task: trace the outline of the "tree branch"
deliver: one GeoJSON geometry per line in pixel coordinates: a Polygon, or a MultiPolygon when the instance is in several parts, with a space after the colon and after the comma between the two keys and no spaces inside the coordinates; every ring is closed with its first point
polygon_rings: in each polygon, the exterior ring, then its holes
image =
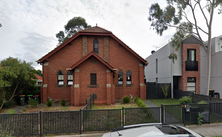
{"type": "Polygon", "coordinates": [[[203,15],[205,19],[206,23],[206,24],[209,28],[208,20],[206,16],[200,3],[200,2],[199,0],[198,4],[203,15]]]}
{"type": "Polygon", "coordinates": [[[11,100],[14,96],[15,93],[18,87],[19,83],[19,81],[16,85],[16,86],[11,97],[8,101],[12,101],[11,100]]]}
{"type": "MultiPolygon", "coordinates": [[[[206,46],[205,46],[203,41],[201,37],[200,38],[199,28],[201,27],[198,27],[197,22],[196,16],[194,12],[194,7],[193,9],[192,5],[188,4],[188,6],[190,6],[192,12],[193,18],[195,23],[194,24],[196,31],[197,34],[196,34],[199,38],[201,42],[201,45],[205,48],[203,49],[207,50],[206,46]]],[[[196,2],[195,6],[197,4],[196,2]]],[[[209,34],[208,33],[208,35],[209,35],[209,34]]]]}

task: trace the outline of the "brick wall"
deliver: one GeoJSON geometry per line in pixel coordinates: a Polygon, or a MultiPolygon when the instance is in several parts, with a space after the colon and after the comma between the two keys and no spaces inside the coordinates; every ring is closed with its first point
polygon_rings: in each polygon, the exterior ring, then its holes
{"type": "Polygon", "coordinates": [[[200,45],[198,44],[183,44],[182,47],[182,76],[180,80],[179,79],[180,84],[183,84],[179,86],[179,90],[180,89],[184,91],[187,91],[187,78],[190,77],[195,77],[196,79],[196,93],[199,94],[200,92],[200,45]],[[196,61],[198,61],[198,71],[186,71],[185,68],[185,61],[187,61],[187,49],[195,49],[196,51],[196,61]]]}
{"type": "Polygon", "coordinates": [[[140,85],[143,83],[144,73],[144,66],[141,66],[141,61],[137,58],[111,37],[105,36],[79,36],[70,43],[57,52],[53,55],[47,59],[46,65],[43,65],[43,85],[45,84],[46,87],[42,87],[43,101],[45,103],[48,97],[53,98],[53,100],[59,100],[64,99],[68,101],[73,105],[85,105],[85,101],[89,96],[89,95],[94,93],[97,94],[97,100],[95,100],[95,104],[108,104],[112,103],[126,95],[133,95],[134,97],[138,96],[145,99],[145,85],[140,85]],[[103,58],[111,65],[118,70],[108,72],[107,69],[109,70],[106,66],[94,57],[89,58],[73,70],[73,86],[67,86],[67,71],[66,69],[77,63],[81,59],[89,53],[93,51],[93,42],[96,37],[99,42],[99,51],[98,55],[103,58]],[[98,87],[90,87],[90,73],[97,73],[97,81],[98,87]],[[62,86],[57,85],[57,74],[59,70],[63,71],[64,77],[64,85],[62,86]],[[132,75],[132,85],[126,85],[126,74],[129,69],[132,75]],[[121,86],[118,85],[118,74],[119,70],[123,70],[123,85],[121,86]],[[75,70],[79,70],[79,72],[75,72],[75,70]]]}

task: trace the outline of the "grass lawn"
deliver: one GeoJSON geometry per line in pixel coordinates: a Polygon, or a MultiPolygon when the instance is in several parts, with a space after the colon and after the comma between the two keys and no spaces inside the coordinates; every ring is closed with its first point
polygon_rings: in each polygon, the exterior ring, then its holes
{"type": "Polygon", "coordinates": [[[132,103],[127,104],[117,103],[109,105],[95,105],[91,108],[94,110],[107,109],[122,109],[122,107],[127,108],[138,108],[138,105],[134,103],[130,102],[132,103]]]}
{"type": "Polygon", "coordinates": [[[149,99],[149,101],[150,101],[160,107],[161,107],[161,104],[166,105],[174,105],[179,104],[179,100],[178,99],[174,99],[170,98],[168,99],[149,99]]]}

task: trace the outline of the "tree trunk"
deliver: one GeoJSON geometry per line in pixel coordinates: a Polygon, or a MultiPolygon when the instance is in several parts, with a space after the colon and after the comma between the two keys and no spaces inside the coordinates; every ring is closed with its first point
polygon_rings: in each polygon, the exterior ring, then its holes
{"type": "Polygon", "coordinates": [[[208,73],[207,78],[207,87],[205,93],[205,95],[209,96],[210,81],[211,71],[211,36],[212,32],[211,34],[212,27],[212,23],[215,5],[213,4],[215,4],[215,0],[213,0],[212,3],[210,15],[210,17],[208,29],[208,71],[207,75],[208,73]]]}
{"type": "Polygon", "coordinates": [[[207,54],[208,58],[208,62],[207,67],[208,68],[207,71],[208,69],[207,76],[207,87],[205,92],[205,96],[206,94],[208,97],[209,93],[210,84],[211,70],[211,36],[210,35],[212,34],[209,34],[208,43],[208,56],[207,54]]]}

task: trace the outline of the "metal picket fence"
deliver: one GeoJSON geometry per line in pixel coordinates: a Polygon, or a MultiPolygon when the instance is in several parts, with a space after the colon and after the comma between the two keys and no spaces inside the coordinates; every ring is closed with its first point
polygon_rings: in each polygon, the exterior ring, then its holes
{"type": "Polygon", "coordinates": [[[80,109],[80,111],[49,112],[44,112],[25,114],[0,114],[0,133],[6,132],[10,133],[14,136],[42,136],[48,134],[80,133],[87,131],[109,131],[122,126],[135,124],[148,123],[155,123],[176,124],[180,124],[197,123],[197,115],[201,114],[205,123],[218,122],[222,122],[222,102],[214,102],[207,104],[195,104],[173,105],[162,105],[161,107],[141,108],[130,108],[114,109],[92,110],[80,109]],[[189,111],[185,108],[190,108],[189,111]]]}

